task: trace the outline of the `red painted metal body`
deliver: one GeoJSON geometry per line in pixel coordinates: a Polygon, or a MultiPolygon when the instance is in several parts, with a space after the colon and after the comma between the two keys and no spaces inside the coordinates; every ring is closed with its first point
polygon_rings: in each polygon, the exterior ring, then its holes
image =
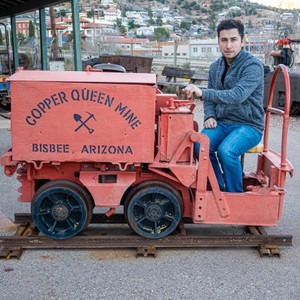
{"type": "Polygon", "coordinates": [[[168,184],[178,190],[183,200],[183,216],[192,218],[194,223],[211,224],[229,224],[271,226],[276,225],[281,216],[285,191],[284,187],[286,173],[293,174],[293,168],[286,156],[290,90],[288,73],[283,65],[276,69],[270,90],[273,90],[278,73],[282,70],[286,81],[286,108],[284,112],[272,108],[272,91],[267,110],[263,152],[258,155],[256,170],[244,176],[245,193],[228,193],[220,191],[209,157],[209,141],[206,136],[194,131],[193,103],[183,100],[176,100],[176,95],[162,94],[156,87],[156,76],[151,74],[132,74],[77,72],[19,71],[10,78],[12,105],[11,121],[12,139],[12,149],[1,156],[1,163],[5,169],[5,174],[9,176],[17,172],[21,184],[19,201],[31,202],[37,190],[46,182],[58,180],[67,180],[78,184],[86,189],[92,197],[95,206],[109,208],[109,215],[122,204],[133,187],[145,182],[161,181],[168,184]],[[280,154],[268,149],[268,141],[271,112],[283,115],[282,149],[280,154]],[[195,159],[193,144],[196,141],[200,142],[201,147],[197,164],[195,159]]]}

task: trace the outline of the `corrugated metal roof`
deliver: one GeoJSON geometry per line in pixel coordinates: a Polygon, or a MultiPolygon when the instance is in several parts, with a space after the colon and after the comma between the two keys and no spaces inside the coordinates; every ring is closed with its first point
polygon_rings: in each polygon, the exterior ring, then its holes
{"type": "Polygon", "coordinates": [[[0,19],[3,18],[13,16],[27,12],[39,9],[40,8],[51,6],[58,3],[60,3],[63,1],[51,0],[38,0],[40,1],[34,0],[1,0],[0,3],[0,19]]]}

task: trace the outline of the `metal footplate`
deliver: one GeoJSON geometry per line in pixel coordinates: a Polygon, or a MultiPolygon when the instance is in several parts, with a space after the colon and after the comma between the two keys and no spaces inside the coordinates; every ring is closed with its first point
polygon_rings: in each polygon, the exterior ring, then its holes
{"type": "MultiPolygon", "coordinates": [[[[146,256],[151,255],[155,257],[157,248],[203,248],[254,247],[258,248],[260,255],[279,256],[278,246],[292,246],[292,235],[268,235],[264,228],[260,227],[247,227],[248,233],[237,235],[201,235],[200,227],[198,224],[200,234],[189,234],[187,229],[183,231],[183,223],[178,233],[159,239],[147,239],[134,234],[125,227],[125,234],[110,234],[108,230],[104,232],[102,225],[100,232],[94,227],[83,232],[83,233],[71,238],[61,240],[48,238],[39,234],[32,222],[30,214],[15,214],[15,223],[20,224],[15,236],[0,236],[0,258],[20,258],[21,254],[24,249],[111,249],[132,248],[137,250],[137,256],[141,255],[146,256]]],[[[92,219],[92,224],[125,224],[124,216],[121,214],[116,214],[109,218],[102,214],[95,214],[92,219]]],[[[189,220],[184,220],[185,224],[192,222],[189,220]]]]}

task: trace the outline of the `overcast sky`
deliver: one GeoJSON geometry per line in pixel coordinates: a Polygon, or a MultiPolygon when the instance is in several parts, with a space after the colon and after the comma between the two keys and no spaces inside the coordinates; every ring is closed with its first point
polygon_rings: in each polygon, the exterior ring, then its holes
{"type": "Polygon", "coordinates": [[[300,9],[300,1],[298,0],[251,0],[249,1],[253,2],[269,6],[278,7],[282,8],[283,9],[300,9]]]}

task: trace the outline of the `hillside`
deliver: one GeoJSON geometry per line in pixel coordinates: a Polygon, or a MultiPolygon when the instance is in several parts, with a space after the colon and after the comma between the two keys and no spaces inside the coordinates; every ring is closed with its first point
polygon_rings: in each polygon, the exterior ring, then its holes
{"type": "Polygon", "coordinates": [[[228,17],[239,18],[246,24],[250,24],[255,27],[259,27],[269,22],[278,20],[279,17],[282,10],[265,6],[250,2],[247,0],[242,1],[228,0],[223,1],[215,0],[161,0],[157,1],[145,0],[118,0],[119,4],[123,11],[136,9],[137,8],[142,8],[145,10],[154,9],[162,5],[169,6],[171,15],[172,14],[184,17],[187,22],[194,22],[194,24],[202,24],[212,29],[214,28],[216,23],[221,19],[228,17]]]}
{"type": "MultiPolygon", "coordinates": [[[[210,0],[161,0],[157,1],[149,0],[119,0],[117,1],[121,7],[129,7],[127,8],[140,7],[146,9],[153,8],[159,5],[164,5],[169,6],[172,12],[180,12],[182,16],[193,17],[206,17],[208,14],[213,15],[221,13],[230,9],[230,8],[237,7],[241,8],[241,13],[246,16],[251,15],[256,15],[258,10],[278,12],[280,10],[273,8],[269,7],[250,2],[247,0],[242,1],[228,0],[223,1],[215,0],[216,1],[210,0]]],[[[232,10],[233,16],[240,14],[236,11],[232,10]]]]}

